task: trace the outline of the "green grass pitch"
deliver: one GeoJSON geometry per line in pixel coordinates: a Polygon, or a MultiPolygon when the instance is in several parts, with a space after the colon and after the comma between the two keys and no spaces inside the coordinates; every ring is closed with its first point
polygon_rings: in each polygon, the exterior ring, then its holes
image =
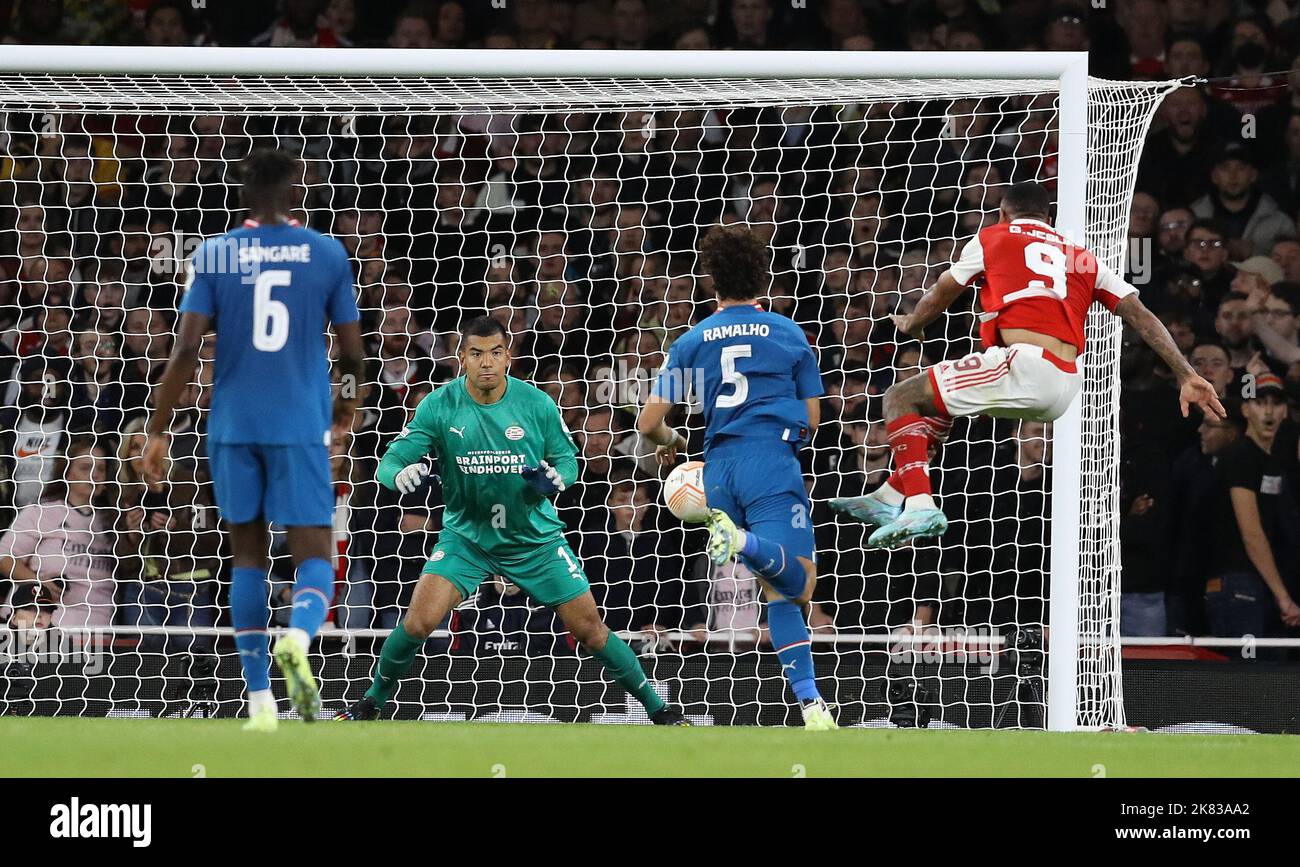
{"type": "Polygon", "coordinates": [[[275,734],[247,734],[236,720],[158,720],[0,717],[0,744],[21,745],[22,749],[0,749],[0,776],[75,777],[118,776],[192,777],[307,776],[641,776],[664,777],[718,776],[813,777],[848,776],[1111,776],[1300,776],[1300,738],[1289,736],[1166,735],[1118,733],[1057,734],[1025,731],[951,731],[852,729],[816,734],[797,729],[720,727],[666,728],[570,724],[525,724],[398,722],[343,723],[283,721],[275,734]]]}

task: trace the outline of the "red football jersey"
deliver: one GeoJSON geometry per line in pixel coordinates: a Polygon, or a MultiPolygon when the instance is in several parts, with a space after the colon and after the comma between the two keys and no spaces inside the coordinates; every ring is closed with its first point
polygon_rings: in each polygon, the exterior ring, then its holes
{"type": "Polygon", "coordinates": [[[1001,345],[999,329],[1018,328],[1048,335],[1075,346],[1080,354],[1086,348],[1084,328],[1089,308],[1097,300],[1113,312],[1120,300],[1138,290],[1094,257],[1087,249],[1074,245],[1045,223],[1026,218],[987,227],[965,245],[958,260],[948,271],[963,286],[983,277],[979,290],[981,339],[986,347],[1001,345]]]}

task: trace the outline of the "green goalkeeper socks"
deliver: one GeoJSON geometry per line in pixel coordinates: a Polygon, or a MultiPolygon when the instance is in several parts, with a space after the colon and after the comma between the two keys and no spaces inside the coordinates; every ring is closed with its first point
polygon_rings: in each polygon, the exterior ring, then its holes
{"type": "Polygon", "coordinates": [[[665,707],[665,703],[653,689],[635,654],[622,638],[611,631],[604,648],[592,652],[593,656],[600,661],[616,682],[637,698],[649,714],[653,715],[665,707]]]}
{"type": "Polygon", "coordinates": [[[387,703],[401,678],[405,676],[425,639],[412,638],[406,631],[403,623],[399,623],[390,633],[383,644],[374,680],[366,694],[375,702],[376,707],[381,708],[387,703]]]}

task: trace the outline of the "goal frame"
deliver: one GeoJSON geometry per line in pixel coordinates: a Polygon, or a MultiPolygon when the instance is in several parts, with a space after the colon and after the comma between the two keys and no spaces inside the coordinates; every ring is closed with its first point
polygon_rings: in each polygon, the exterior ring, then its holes
{"type": "MultiPolygon", "coordinates": [[[[812,79],[964,79],[1057,80],[1059,96],[1057,228],[1068,238],[1084,239],[1088,159],[1088,58],[1085,52],[1020,52],[626,51],[421,49],[417,50],[218,47],[7,46],[0,50],[0,73],[45,74],[262,76],[535,79],[672,79],[697,78],[812,79]]],[[[1077,396],[1069,409],[1053,426],[1047,698],[1047,730],[1072,731],[1079,728],[1078,710],[1081,470],[1081,398],[1077,396]]]]}

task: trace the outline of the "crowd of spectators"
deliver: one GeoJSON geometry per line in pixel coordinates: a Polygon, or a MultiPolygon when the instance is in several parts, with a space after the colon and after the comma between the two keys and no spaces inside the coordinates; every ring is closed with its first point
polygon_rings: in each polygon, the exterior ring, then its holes
{"type": "MultiPolygon", "coordinates": [[[[353,260],[368,349],[367,393],[350,439],[334,446],[339,552],[335,622],[350,628],[394,625],[440,523],[439,491],[400,499],[373,482],[378,457],[425,394],[456,376],[456,329],[462,317],[490,312],[514,334],[514,375],[535,381],[555,397],[582,453],[582,481],[556,501],[612,628],[661,631],[762,631],[756,580],[742,567],[713,571],[702,556],[702,531],[682,526],[659,508],[658,471],[632,429],[638,398],[673,340],[712,309],[709,279],[692,274],[697,236],[715,222],[747,222],[768,239],[774,256],[770,306],[802,324],[820,355],[827,398],[806,462],[822,580],[810,616],[814,629],[864,633],[929,623],[1003,629],[1043,622],[1049,552],[1051,434],[1038,422],[959,421],[934,470],[938,494],[953,523],[944,539],[892,553],[865,548],[862,527],[833,519],[824,501],[875,489],[890,469],[878,397],[894,381],[973,349],[974,299],[966,299],[920,343],[899,338],[887,314],[912,305],[969,236],[996,219],[1001,188],[1021,178],[1056,182],[1054,97],[1035,95],[765,109],[722,105],[677,110],[518,115],[120,115],[8,112],[0,177],[0,463],[1,467],[0,614],[19,627],[220,624],[224,552],[202,441],[213,366],[203,363],[175,427],[171,481],[151,488],[138,475],[143,419],[170,347],[186,252],[243,219],[231,169],[255,142],[291,147],[304,156],[302,221],[341,239],[353,260]]],[[[1131,212],[1129,277],[1233,411],[1226,421],[1181,418],[1170,374],[1136,338],[1124,340],[1121,414],[1122,621],[1128,634],[1282,634],[1300,596],[1300,523],[1297,407],[1300,402],[1300,75],[1293,2],[1116,0],[1101,10],[1080,2],[676,0],[510,0],[506,3],[285,0],[278,4],[21,0],[0,7],[5,42],[183,45],[874,50],[1089,49],[1093,74],[1126,79],[1207,78],[1168,95],[1146,141],[1131,212]]],[[[452,652],[572,653],[550,616],[501,579],[450,619],[452,652]]],[[[695,455],[701,444],[699,414],[683,414],[695,455]]],[[[276,557],[278,600],[292,578],[286,557],[276,557]]]]}

